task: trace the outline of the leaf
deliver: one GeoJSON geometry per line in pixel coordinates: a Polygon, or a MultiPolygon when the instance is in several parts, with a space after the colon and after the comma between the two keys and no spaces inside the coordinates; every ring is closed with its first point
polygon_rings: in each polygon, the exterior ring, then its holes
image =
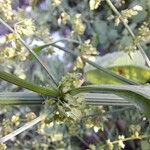
{"type": "MultiPolygon", "coordinates": [[[[107,68],[115,72],[116,73],[121,75],[130,80],[132,80],[139,83],[143,83],[142,84],[147,82],[150,78],[150,69],[146,67],[135,66],[131,65],[129,67],[129,65],[127,66],[117,66],[107,68]]],[[[103,72],[99,70],[95,69],[93,70],[91,70],[87,72],[85,76],[87,81],[93,84],[125,84],[119,80],[115,78],[110,78],[110,76],[109,76],[103,72]]]]}
{"type": "Polygon", "coordinates": [[[109,93],[107,92],[115,94],[125,99],[130,102],[131,102],[136,106],[142,110],[142,111],[146,116],[150,117],[150,86],[142,86],[124,85],[119,86],[113,85],[95,85],[91,86],[86,86],[74,89],[68,92],[69,94],[74,95],[81,93],[88,93],[86,92],[99,93],[104,92],[109,93]]]}
{"type": "Polygon", "coordinates": [[[86,59],[84,59],[85,61],[91,65],[96,68],[101,72],[102,72],[103,76],[100,77],[107,77],[111,79],[112,81],[114,79],[120,82],[120,83],[124,83],[133,85],[137,85],[139,84],[131,80],[127,79],[121,75],[117,74],[114,72],[113,72],[109,69],[103,67],[99,65],[98,65],[95,63],[86,59]]]}
{"type": "MultiPolygon", "coordinates": [[[[41,51],[43,49],[50,46],[50,44],[47,44],[33,48],[33,51],[38,55],[41,51]]],[[[32,54],[30,53],[28,57],[31,61],[33,58],[34,58],[32,54]]]]}
{"type": "Polygon", "coordinates": [[[115,72],[122,75],[128,79],[135,81],[139,83],[142,83],[143,84],[147,82],[150,78],[150,69],[148,67],[132,66],[117,66],[115,67],[111,67],[110,69],[115,72]]]}
{"type": "Polygon", "coordinates": [[[0,71],[0,79],[1,79],[16,85],[27,89],[42,95],[51,96],[56,96],[58,95],[57,90],[55,90],[51,88],[47,88],[40,86],[31,83],[21,79],[14,75],[6,72],[0,71]]]}
{"type": "MultiPolygon", "coordinates": [[[[120,51],[122,52],[117,52],[109,53],[103,56],[100,56],[96,57],[95,63],[98,64],[99,64],[103,67],[109,68],[107,67],[122,66],[126,66],[131,65],[145,67],[145,59],[144,59],[139,51],[131,52],[130,55],[126,52],[120,51]],[[131,58],[132,56],[132,60],[131,58]]],[[[85,72],[91,70],[95,69],[94,67],[87,64],[86,64],[85,68],[85,72]]],[[[148,51],[147,52],[148,54],[148,51]]]]}
{"type": "MultiPolygon", "coordinates": [[[[121,52],[117,52],[111,53],[101,57],[97,57],[95,63],[98,64],[102,64],[100,65],[110,70],[111,71],[113,71],[118,74],[123,76],[127,79],[131,81],[132,80],[135,82],[141,83],[145,83],[149,78],[149,74],[150,70],[145,65],[145,61],[139,51],[137,51],[131,53],[132,59],[130,57],[128,54],[129,53],[121,52]]],[[[86,65],[84,70],[86,73],[86,77],[87,81],[92,83],[95,84],[120,84],[124,83],[120,80],[120,82],[116,77],[116,79],[109,76],[105,73],[100,70],[96,69],[92,66],[86,65]]]]}

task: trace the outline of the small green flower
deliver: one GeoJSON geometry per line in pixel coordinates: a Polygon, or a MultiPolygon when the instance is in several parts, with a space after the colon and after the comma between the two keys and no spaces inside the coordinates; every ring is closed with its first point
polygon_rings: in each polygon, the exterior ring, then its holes
{"type": "Polygon", "coordinates": [[[15,24],[15,30],[18,34],[23,35],[27,35],[28,36],[33,35],[35,31],[35,27],[34,23],[32,19],[24,19],[24,20],[19,22],[15,24]]]}
{"type": "Polygon", "coordinates": [[[135,40],[135,44],[139,44],[141,42],[148,42],[150,39],[150,30],[147,23],[143,23],[138,30],[137,36],[136,36],[135,40]]]}
{"type": "Polygon", "coordinates": [[[52,0],[53,7],[54,6],[59,6],[61,4],[61,0],[52,0]]]}
{"type": "Polygon", "coordinates": [[[98,8],[101,2],[101,0],[90,0],[89,3],[90,10],[94,10],[98,8]]]}
{"type": "Polygon", "coordinates": [[[112,142],[111,142],[109,138],[106,142],[108,147],[108,150],[113,150],[114,146],[112,142]]]}
{"type": "Polygon", "coordinates": [[[30,112],[26,114],[27,121],[29,122],[36,118],[36,114],[34,112],[30,112]]]}
{"type": "Polygon", "coordinates": [[[124,148],[125,147],[125,143],[124,145],[123,140],[126,138],[122,135],[119,135],[118,138],[119,139],[118,142],[118,147],[120,148],[124,148]]]}
{"type": "Polygon", "coordinates": [[[63,91],[61,92],[65,93],[70,90],[81,86],[83,82],[81,78],[81,74],[71,73],[67,73],[63,78],[61,82],[60,81],[60,85],[59,88],[63,91]]]}
{"type": "Polygon", "coordinates": [[[61,24],[66,24],[69,19],[70,21],[70,17],[66,12],[62,12],[58,20],[58,23],[60,24],[63,23],[61,24]]]}
{"type": "Polygon", "coordinates": [[[15,124],[13,125],[18,126],[20,123],[20,118],[18,114],[14,115],[13,115],[11,119],[12,124],[15,124]]]}
{"type": "Polygon", "coordinates": [[[83,35],[85,31],[86,27],[85,23],[84,25],[81,19],[81,14],[76,14],[74,18],[73,19],[72,28],[73,26],[73,31],[78,34],[81,35],[83,35]]]}

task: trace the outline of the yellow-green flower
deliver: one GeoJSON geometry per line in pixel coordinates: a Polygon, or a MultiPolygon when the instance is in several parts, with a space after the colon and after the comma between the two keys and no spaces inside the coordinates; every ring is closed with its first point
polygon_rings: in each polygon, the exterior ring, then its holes
{"type": "Polygon", "coordinates": [[[101,0],[90,0],[89,3],[90,10],[94,10],[98,8],[101,2],[101,0]]]}
{"type": "Polygon", "coordinates": [[[16,34],[12,33],[10,33],[6,35],[6,41],[9,42],[16,39],[17,38],[16,34]]]}
{"type": "Polygon", "coordinates": [[[0,0],[0,12],[2,13],[5,18],[5,19],[10,20],[12,19],[13,13],[11,5],[11,0],[0,0]]]}
{"type": "Polygon", "coordinates": [[[0,144],[0,150],[6,150],[6,148],[7,148],[5,144],[1,143],[0,144]]]}
{"type": "Polygon", "coordinates": [[[120,148],[124,148],[125,147],[125,143],[124,145],[123,140],[126,138],[122,135],[119,135],[118,138],[119,139],[118,142],[118,147],[120,148]]]}
{"type": "Polygon", "coordinates": [[[67,73],[63,78],[60,84],[60,88],[64,93],[70,90],[81,86],[82,83],[81,74],[73,73],[67,73]]]}
{"type": "Polygon", "coordinates": [[[15,55],[15,50],[14,49],[10,47],[6,47],[4,50],[4,53],[3,54],[5,58],[13,58],[15,55]]]}
{"type": "Polygon", "coordinates": [[[115,25],[117,25],[121,22],[121,18],[127,23],[128,23],[128,19],[134,16],[138,15],[139,11],[142,11],[142,7],[138,6],[134,6],[134,7],[130,9],[126,9],[121,11],[121,16],[116,16],[115,19],[115,25]]]}
{"type": "Polygon", "coordinates": [[[28,122],[31,121],[36,118],[36,114],[34,112],[30,112],[26,114],[26,117],[28,122]]]}
{"type": "Polygon", "coordinates": [[[114,146],[112,142],[111,142],[109,138],[106,142],[108,147],[108,150],[113,150],[114,146]]]}
{"type": "Polygon", "coordinates": [[[18,126],[20,123],[20,119],[19,115],[13,115],[11,119],[11,122],[16,126],[18,126]]]}
{"type": "Polygon", "coordinates": [[[33,35],[35,31],[35,27],[32,19],[26,19],[20,22],[15,25],[15,30],[18,34],[23,35],[27,35],[28,36],[33,35]]]}
{"type": "Polygon", "coordinates": [[[135,43],[137,44],[141,42],[146,42],[150,40],[150,30],[147,23],[143,23],[138,30],[137,37],[136,35],[135,43]]]}
{"type": "Polygon", "coordinates": [[[82,56],[87,56],[85,55],[89,56],[88,55],[90,56],[91,55],[97,55],[97,51],[95,47],[90,43],[91,41],[90,40],[86,40],[83,44],[78,47],[78,48],[80,52],[81,57],[82,56]]]}
{"type": "Polygon", "coordinates": [[[67,22],[70,18],[70,17],[66,12],[62,12],[58,20],[58,23],[61,24],[61,23],[66,24],[67,22]]]}
{"type": "Polygon", "coordinates": [[[59,6],[61,4],[61,0],[52,0],[53,7],[54,6],[59,6]]]}
{"type": "Polygon", "coordinates": [[[73,27],[73,31],[78,34],[81,35],[83,35],[85,31],[86,27],[85,23],[84,25],[81,19],[81,14],[76,14],[73,20],[72,27],[73,27]]]}

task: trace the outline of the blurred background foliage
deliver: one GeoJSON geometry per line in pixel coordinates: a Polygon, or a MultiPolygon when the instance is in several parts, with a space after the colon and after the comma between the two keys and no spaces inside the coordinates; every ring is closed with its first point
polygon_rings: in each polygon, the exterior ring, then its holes
{"type": "MultiPolygon", "coordinates": [[[[125,16],[130,27],[136,35],[136,40],[134,41],[124,26],[119,21],[105,1],[102,0],[96,9],[92,10],[89,5],[89,0],[12,0],[0,0],[0,15],[8,24],[14,28],[15,32],[19,34],[33,50],[37,53],[44,63],[48,65],[50,70],[59,81],[60,81],[64,74],[73,70],[83,74],[85,83],[96,84],[121,84],[116,80],[111,78],[102,72],[95,69],[88,65],[83,63],[80,57],[77,60],[70,55],[63,52],[52,46],[40,47],[45,44],[56,42],[60,46],[64,47],[92,60],[104,67],[108,68],[115,72],[141,84],[145,84],[150,82],[150,69],[146,66],[145,61],[135,45],[137,43],[141,43],[147,55],[150,59],[150,32],[149,28],[150,20],[150,0],[111,0],[116,8],[125,16]],[[143,9],[136,12],[135,6],[138,6],[143,9]],[[133,10],[128,12],[127,10],[133,10]]],[[[61,124],[60,122],[48,123],[42,122],[30,130],[24,132],[7,143],[7,149],[30,149],[34,150],[61,149],[97,149],[98,145],[104,145],[107,139],[115,140],[120,135],[127,137],[138,132],[139,134],[150,133],[150,128],[148,119],[143,116],[140,112],[133,107],[105,106],[90,106],[88,109],[89,115],[76,124],[72,123],[61,124]]],[[[31,57],[26,49],[17,39],[18,38],[0,23],[0,69],[14,74],[23,79],[45,86],[50,86],[50,81],[47,80],[47,75],[35,59],[31,57]]],[[[0,136],[5,135],[20,126],[29,119],[27,114],[33,112],[33,114],[29,114],[31,118],[40,113],[41,107],[17,107],[6,107],[0,108],[0,136]],[[12,119],[14,114],[16,120],[9,122],[12,119]]],[[[149,150],[150,145],[148,140],[133,140],[125,143],[124,150],[149,150]]],[[[26,90],[16,86],[0,80],[0,92],[9,91],[26,91],[26,90]]]]}

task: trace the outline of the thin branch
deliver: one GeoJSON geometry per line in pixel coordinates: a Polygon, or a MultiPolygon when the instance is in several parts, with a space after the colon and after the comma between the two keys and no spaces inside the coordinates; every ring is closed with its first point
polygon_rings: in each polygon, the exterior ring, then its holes
{"type": "Polygon", "coordinates": [[[33,50],[29,48],[29,47],[20,36],[20,35],[17,34],[12,27],[9,26],[4,20],[0,18],[0,23],[1,23],[11,31],[11,32],[16,34],[18,39],[26,48],[37,60],[42,66],[45,70],[49,76],[50,78],[56,86],[58,86],[58,82],[56,78],[50,73],[47,67],[37,55],[33,50]]]}
{"type": "Polygon", "coordinates": [[[62,39],[55,41],[51,43],[49,43],[49,45],[58,43],[59,42],[65,41],[73,43],[82,44],[83,44],[83,43],[77,40],[72,39],[62,38],[62,39]]]}
{"type": "Polygon", "coordinates": [[[0,143],[3,143],[11,139],[24,131],[30,128],[35,125],[41,121],[45,119],[45,115],[40,115],[40,116],[31,121],[32,122],[27,123],[23,126],[16,130],[5,136],[1,138],[0,139],[0,143]]]}
{"type": "MultiPolygon", "coordinates": [[[[131,36],[132,36],[133,40],[135,40],[135,34],[134,34],[129,26],[124,20],[121,14],[116,8],[111,1],[112,0],[106,0],[107,3],[113,11],[120,19],[124,25],[126,29],[127,29],[131,36]]],[[[147,66],[150,67],[150,61],[146,54],[144,50],[140,44],[137,44],[137,46],[140,51],[142,55],[145,60],[147,66]]]]}

